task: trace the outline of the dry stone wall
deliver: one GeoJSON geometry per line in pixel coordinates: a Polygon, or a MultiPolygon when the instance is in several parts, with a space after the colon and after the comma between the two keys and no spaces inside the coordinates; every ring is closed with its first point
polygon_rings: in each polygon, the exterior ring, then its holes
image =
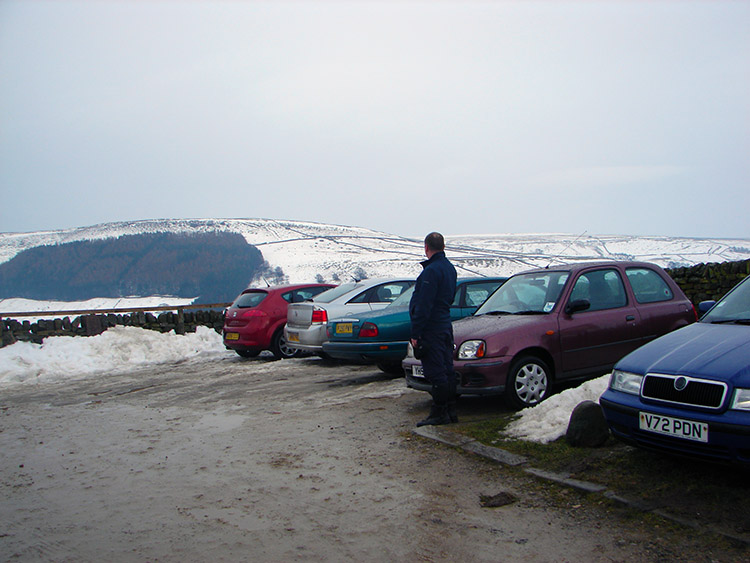
{"type": "Polygon", "coordinates": [[[700,302],[710,300],[718,300],[743,279],[750,274],[750,259],[745,261],[700,264],[688,267],[684,267],[666,270],[681,288],[688,298],[697,306],[700,302]]]}
{"type": "Polygon", "coordinates": [[[220,310],[193,310],[181,312],[164,312],[157,314],[141,311],[130,314],[101,314],[81,315],[72,320],[68,317],[32,322],[28,320],[5,318],[0,319],[0,329],[2,333],[2,347],[20,340],[39,344],[48,336],[91,336],[100,334],[112,326],[130,326],[162,332],[174,331],[179,334],[196,331],[197,326],[205,326],[221,332],[225,314],[220,310]]]}

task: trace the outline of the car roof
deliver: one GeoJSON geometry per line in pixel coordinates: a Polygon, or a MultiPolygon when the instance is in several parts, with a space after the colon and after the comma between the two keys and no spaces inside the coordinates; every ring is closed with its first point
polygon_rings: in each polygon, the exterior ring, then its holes
{"type": "Polygon", "coordinates": [[[465,283],[475,281],[503,281],[507,280],[509,276],[475,276],[471,277],[457,277],[457,283],[465,283]]]}
{"type": "Polygon", "coordinates": [[[390,277],[368,278],[360,280],[346,280],[341,282],[341,285],[352,283],[356,284],[360,287],[370,287],[372,286],[390,282],[398,282],[407,281],[412,282],[416,280],[416,277],[403,276],[401,277],[390,277]]]}
{"type": "Polygon", "coordinates": [[[390,276],[386,277],[370,278],[364,279],[359,281],[363,283],[372,282],[373,285],[376,285],[380,283],[384,283],[396,281],[415,281],[416,277],[410,276],[405,275],[403,276],[390,276]]]}
{"type": "MultiPolygon", "coordinates": [[[[333,304],[348,300],[351,296],[352,293],[364,291],[381,284],[392,282],[415,282],[415,278],[403,277],[389,277],[385,278],[370,278],[362,280],[342,282],[341,286],[348,284],[353,284],[351,288],[338,296],[330,302],[321,302],[324,304],[333,304]]],[[[316,301],[314,297],[312,301],[316,301]]]]}
{"type": "Polygon", "coordinates": [[[246,293],[256,291],[271,292],[282,291],[288,291],[302,288],[315,287],[327,287],[331,288],[336,287],[336,284],[330,283],[302,283],[300,284],[295,284],[275,285],[264,287],[249,287],[242,291],[242,293],[246,293]]]}
{"type": "Polygon", "coordinates": [[[656,264],[647,262],[639,261],[601,260],[600,260],[598,261],[590,261],[550,265],[546,267],[529,269],[513,275],[536,273],[540,273],[548,271],[568,271],[572,273],[576,273],[582,270],[594,268],[610,266],[629,267],[640,267],[655,268],[661,270],[662,268],[656,264]]]}

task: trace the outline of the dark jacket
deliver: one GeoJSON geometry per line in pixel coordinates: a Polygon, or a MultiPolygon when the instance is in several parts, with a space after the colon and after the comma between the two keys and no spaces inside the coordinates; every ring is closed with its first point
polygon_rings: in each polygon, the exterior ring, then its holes
{"type": "Polygon", "coordinates": [[[450,307],[455,296],[457,275],[455,268],[446,257],[444,252],[437,252],[429,259],[421,263],[424,269],[417,279],[414,293],[410,301],[409,309],[411,321],[411,338],[418,340],[426,334],[444,333],[451,331],[450,307]]]}

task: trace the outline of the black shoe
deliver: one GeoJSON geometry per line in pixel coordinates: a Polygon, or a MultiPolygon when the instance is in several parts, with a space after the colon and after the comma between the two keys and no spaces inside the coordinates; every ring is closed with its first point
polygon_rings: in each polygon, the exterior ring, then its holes
{"type": "Polygon", "coordinates": [[[451,418],[449,415],[445,406],[441,406],[439,407],[433,407],[433,408],[427,418],[417,423],[416,426],[419,427],[427,425],[442,425],[451,423],[451,418]]]}

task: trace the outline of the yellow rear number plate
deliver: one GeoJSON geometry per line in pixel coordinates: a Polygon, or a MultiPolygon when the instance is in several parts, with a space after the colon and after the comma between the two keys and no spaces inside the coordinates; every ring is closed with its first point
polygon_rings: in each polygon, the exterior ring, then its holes
{"type": "Polygon", "coordinates": [[[288,341],[291,342],[299,342],[299,334],[297,333],[292,332],[288,332],[287,337],[288,335],[288,341]]]}
{"type": "Polygon", "coordinates": [[[226,333],[226,337],[225,335],[226,340],[238,340],[239,338],[239,334],[237,333],[233,333],[229,332],[231,333],[226,333]]]}
{"type": "Polygon", "coordinates": [[[336,328],[336,334],[352,334],[353,330],[353,326],[352,323],[337,323],[336,328]]]}

